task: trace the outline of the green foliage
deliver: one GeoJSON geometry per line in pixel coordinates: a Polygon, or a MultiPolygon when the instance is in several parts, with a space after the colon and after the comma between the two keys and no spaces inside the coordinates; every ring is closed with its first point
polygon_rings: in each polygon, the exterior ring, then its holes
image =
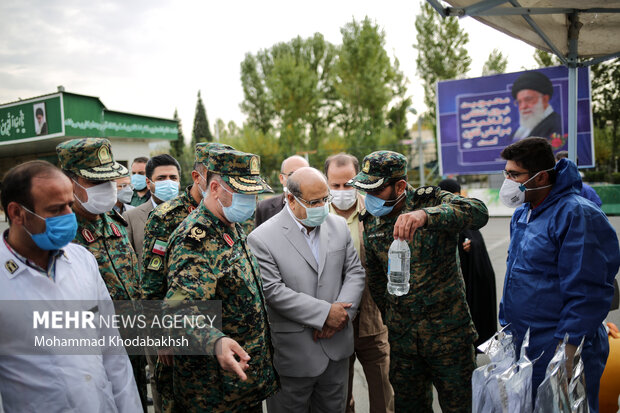
{"type": "Polygon", "coordinates": [[[597,153],[597,162],[605,163],[609,172],[617,172],[617,165],[618,147],[620,140],[620,58],[616,58],[593,66],[591,70],[592,78],[592,97],[593,119],[598,133],[595,134],[595,146],[597,153]],[[603,154],[609,154],[606,159],[602,158],[603,154]],[[599,157],[599,149],[601,152],[601,157],[599,157]]]}
{"type": "Polygon", "coordinates": [[[414,46],[418,51],[418,56],[416,60],[418,75],[422,78],[425,95],[424,100],[429,110],[429,114],[434,130],[436,130],[436,85],[438,81],[464,77],[472,64],[466,48],[469,39],[468,34],[460,27],[457,17],[452,17],[443,19],[428,2],[422,2],[421,13],[415,18],[415,25],[417,32],[416,38],[417,42],[414,46]]]}
{"type": "Polygon", "coordinates": [[[201,93],[199,89],[197,96],[197,103],[196,105],[194,121],[192,133],[192,147],[194,147],[196,143],[201,142],[208,142],[213,141],[213,137],[210,130],[206,112],[201,96],[201,93]]]}
{"type": "Polygon", "coordinates": [[[177,140],[170,142],[170,153],[173,157],[178,158],[182,154],[185,147],[184,136],[182,130],[182,124],[180,118],[179,118],[177,109],[175,108],[173,119],[178,122],[178,135],[177,140]]]}
{"type": "Polygon", "coordinates": [[[560,65],[561,64],[559,60],[555,55],[540,49],[536,49],[533,56],[539,68],[541,68],[560,65]]]}
{"type": "Polygon", "coordinates": [[[493,49],[483,67],[482,72],[482,76],[487,76],[497,74],[505,73],[508,61],[507,57],[502,54],[498,49],[493,49]]]}
{"type": "Polygon", "coordinates": [[[611,183],[614,184],[620,184],[620,172],[613,172],[611,175],[611,183]]]}
{"type": "Polygon", "coordinates": [[[601,182],[605,181],[606,175],[605,171],[604,171],[585,170],[587,171],[584,171],[584,176],[583,180],[587,182],[601,182]]]}

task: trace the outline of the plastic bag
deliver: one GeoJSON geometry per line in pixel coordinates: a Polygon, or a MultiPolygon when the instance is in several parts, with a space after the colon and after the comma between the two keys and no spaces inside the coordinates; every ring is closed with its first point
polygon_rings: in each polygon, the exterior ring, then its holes
{"type": "Polygon", "coordinates": [[[568,335],[566,335],[563,342],[558,347],[546,370],[545,378],[538,388],[534,413],[571,413],[571,404],[569,396],[568,383],[568,378],[566,368],[566,354],[565,349],[568,335]]]}
{"type": "Polygon", "coordinates": [[[572,376],[569,383],[569,395],[571,407],[573,413],[588,413],[589,410],[587,398],[585,377],[584,370],[584,364],[581,355],[585,338],[583,337],[574,355],[572,376]]]}

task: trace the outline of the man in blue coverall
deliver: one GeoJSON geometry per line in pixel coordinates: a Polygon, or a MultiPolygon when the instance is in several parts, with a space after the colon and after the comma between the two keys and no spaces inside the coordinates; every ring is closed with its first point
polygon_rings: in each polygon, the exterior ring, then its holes
{"type": "Polygon", "coordinates": [[[543,138],[528,138],[507,146],[500,155],[507,161],[504,172],[506,179],[500,190],[500,200],[509,207],[517,207],[511,221],[511,237],[503,295],[500,305],[499,321],[501,325],[511,324],[509,328],[515,336],[518,349],[529,326],[531,333],[528,356],[533,359],[544,353],[534,366],[533,379],[533,401],[537,390],[544,377],[546,368],[558,344],[567,332],[570,336],[567,348],[569,376],[572,369],[572,356],[581,339],[585,336],[582,358],[584,362],[588,402],[591,412],[598,412],[599,381],[604,369],[609,351],[607,335],[602,323],[608,312],[613,295],[613,281],[620,265],[620,253],[617,235],[604,213],[591,202],[579,196],[582,184],[576,165],[567,159],[560,159],[556,165],[550,144],[543,138]]]}

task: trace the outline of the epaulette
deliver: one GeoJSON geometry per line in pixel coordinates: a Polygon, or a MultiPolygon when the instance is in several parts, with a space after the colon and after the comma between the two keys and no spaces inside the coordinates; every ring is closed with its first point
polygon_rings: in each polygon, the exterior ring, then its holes
{"type": "Polygon", "coordinates": [[[172,200],[161,204],[155,208],[155,213],[159,216],[165,216],[167,213],[176,208],[177,204],[174,200],[172,200]]]}
{"type": "Polygon", "coordinates": [[[367,219],[372,216],[366,209],[363,209],[359,217],[360,221],[364,222],[367,219]]]}
{"type": "Polygon", "coordinates": [[[128,225],[127,221],[125,220],[119,212],[114,209],[107,213],[109,217],[121,224],[122,226],[127,227],[128,225]]]}
{"type": "Polygon", "coordinates": [[[206,238],[207,234],[206,229],[202,224],[198,223],[194,223],[190,229],[186,231],[185,240],[195,243],[197,242],[200,243],[206,238]]]}
{"type": "Polygon", "coordinates": [[[422,201],[435,197],[437,193],[441,190],[439,187],[431,186],[423,186],[425,187],[420,187],[416,189],[415,188],[414,200],[418,201],[422,201]]]}

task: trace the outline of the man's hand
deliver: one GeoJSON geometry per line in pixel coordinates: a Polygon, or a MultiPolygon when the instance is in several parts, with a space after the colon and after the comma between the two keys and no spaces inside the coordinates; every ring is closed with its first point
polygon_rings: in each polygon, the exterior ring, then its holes
{"type": "Polygon", "coordinates": [[[328,316],[325,322],[326,326],[336,329],[338,331],[342,330],[346,325],[349,318],[346,309],[351,307],[353,303],[332,303],[328,316]]]}
{"type": "Polygon", "coordinates": [[[417,210],[400,215],[395,223],[393,235],[395,239],[412,241],[416,229],[424,226],[427,221],[427,215],[425,211],[421,210],[417,210]]]}
{"type": "Polygon", "coordinates": [[[223,337],[216,342],[216,356],[221,368],[227,371],[236,373],[239,378],[243,381],[247,380],[247,377],[243,370],[248,370],[250,357],[236,341],[227,337],[223,337]],[[239,358],[238,362],[235,356],[239,358]]]}
{"type": "Polygon", "coordinates": [[[157,352],[159,360],[166,366],[172,366],[173,364],[173,353],[172,349],[168,348],[164,349],[158,349],[157,352]]]}
{"type": "Polygon", "coordinates": [[[317,330],[314,330],[313,335],[313,340],[316,341],[319,339],[328,339],[334,336],[338,331],[339,330],[337,330],[326,325],[325,325],[321,331],[317,330]]]}
{"type": "Polygon", "coordinates": [[[471,241],[469,238],[465,238],[465,239],[462,245],[465,252],[470,252],[471,248],[471,241]]]}

